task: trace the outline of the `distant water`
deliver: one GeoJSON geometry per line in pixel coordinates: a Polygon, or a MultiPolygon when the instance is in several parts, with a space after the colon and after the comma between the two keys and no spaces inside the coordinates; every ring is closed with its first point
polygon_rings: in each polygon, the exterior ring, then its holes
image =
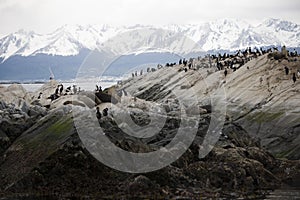
{"type": "MultiPolygon", "coordinates": [[[[110,77],[106,76],[106,77],[97,78],[91,77],[93,78],[88,78],[77,80],[57,80],[59,83],[63,84],[65,88],[69,86],[71,86],[75,85],[81,89],[81,90],[85,90],[92,91],[96,89],[96,84],[104,89],[112,86],[117,84],[117,82],[125,79],[128,77],[110,77]]],[[[31,81],[24,83],[20,83],[26,90],[30,92],[34,92],[40,89],[46,82],[41,84],[39,80],[38,84],[37,81],[31,81]]],[[[15,81],[5,81],[0,84],[2,86],[6,86],[6,87],[10,85],[14,82],[17,82],[15,81]]]]}
{"type": "Polygon", "coordinates": [[[300,187],[296,187],[284,186],[283,187],[270,192],[271,193],[266,196],[265,200],[289,200],[291,199],[300,200],[300,187]]]}
{"type": "MultiPolygon", "coordinates": [[[[43,84],[37,84],[31,83],[33,84],[21,84],[26,90],[30,92],[34,92],[38,90],[43,84]]],[[[8,86],[12,84],[0,84],[2,86],[8,87],[8,86]]]]}

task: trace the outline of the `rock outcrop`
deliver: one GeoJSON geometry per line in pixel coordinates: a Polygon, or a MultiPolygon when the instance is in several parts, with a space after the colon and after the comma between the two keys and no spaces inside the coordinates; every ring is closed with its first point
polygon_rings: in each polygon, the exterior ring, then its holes
{"type": "Polygon", "coordinates": [[[28,102],[27,95],[24,89],[20,86],[15,86],[11,87],[7,87],[11,90],[8,92],[4,92],[6,97],[0,100],[0,128],[1,126],[0,133],[0,155],[22,134],[29,128],[38,120],[47,114],[46,108],[36,105],[30,105],[28,102]],[[14,92],[13,88],[15,88],[17,92],[14,92]]]}
{"type": "Polygon", "coordinates": [[[211,105],[212,101],[220,98],[226,108],[226,114],[229,119],[242,126],[252,137],[260,139],[261,144],[276,156],[292,159],[300,159],[299,150],[300,113],[299,106],[300,92],[299,79],[293,84],[292,77],[292,73],[286,75],[284,71],[285,66],[289,68],[291,72],[297,72],[300,68],[300,60],[273,60],[264,55],[253,59],[235,71],[229,69],[228,74],[225,79],[224,71],[217,71],[216,68],[201,68],[197,70],[180,71],[181,66],[166,67],[159,70],[140,77],[136,77],[125,83],[122,88],[132,95],[143,99],[162,102],[175,98],[180,99],[184,98],[194,100],[184,107],[189,107],[197,105],[201,107],[211,105]]]}
{"type": "MultiPolygon", "coordinates": [[[[0,196],[6,199],[30,199],[39,198],[62,199],[78,198],[97,199],[111,199],[146,198],[160,199],[239,198],[262,198],[271,190],[278,188],[282,183],[297,185],[300,179],[300,162],[296,160],[278,159],[278,157],[298,159],[299,137],[299,112],[297,104],[299,82],[293,85],[282,73],[281,63],[292,67],[296,64],[271,60],[264,56],[252,60],[235,72],[229,72],[225,81],[222,72],[216,72],[211,68],[183,71],[178,70],[182,66],[175,66],[158,70],[125,82],[122,88],[114,88],[114,92],[125,88],[128,96],[116,97],[119,101],[115,104],[101,102],[92,91],[69,95],[63,95],[51,102],[47,97],[57,88],[57,82],[51,81],[34,94],[28,93],[19,86],[11,86],[17,91],[0,88],[3,93],[0,103],[0,175],[1,179],[0,196]],[[107,137],[111,144],[127,152],[138,153],[148,153],[163,149],[175,139],[182,124],[185,124],[184,133],[187,137],[191,137],[190,130],[197,129],[192,143],[178,159],[161,169],[145,173],[130,173],[118,171],[107,166],[95,159],[97,155],[111,156],[105,152],[93,152],[85,145],[87,140],[92,146],[97,144],[97,138],[107,137]],[[220,118],[224,118],[224,122],[216,135],[218,139],[206,156],[200,156],[199,150],[209,146],[202,146],[210,130],[210,124],[220,118]],[[221,90],[225,91],[226,96],[225,100],[227,109],[225,113],[219,113],[214,105],[224,100],[221,90]],[[102,110],[108,107],[108,116],[96,119],[96,105],[102,110]],[[266,85],[256,82],[264,74],[266,85]],[[36,99],[40,92],[46,96],[36,99]],[[146,137],[137,137],[129,132],[146,137]],[[83,134],[89,137],[88,141],[83,134]],[[156,134],[150,134],[155,130],[156,134]],[[86,129],[84,133],[79,132],[86,129]]],[[[218,123],[212,125],[218,127],[218,123]]]]}
{"type": "MultiPolygon", "coordinates": [[[[171,165],[157,171],[143,174],[133,174],[116,171],[102,164],[92,156],[82,143],[73,124],[71,112],[72,107],[68,105],[52,111],[15,140],[0,158],[0,176],[2,177],[1,194],[13,197],[20,197],[24,194],[34,197],[69,198],[74,197],[80,198],[84,196],[88,198],[130,198],[134,197],[145,198],[151,197],[158,198],[197,198],[202,196],[211,197],[247,197],[261,197],[265,194],[264,190],[276,189],[284,181],[289,181],[292,175],[299,174],[300,167],[299,163],[292,164],[287,161],[278,160],[260,147],[258,142],[252,139],[240,126],[230,123],[226,124],[223,128],[223,133],[213,150],[204,159],[199,159],[198,154],[199,147],[197,142],[193,143],[183,156],[171,165]]],[[[127,151],[138,152],[147,152],[155,150],[165,143],[169,143],[176,134],[176,126],[172,125],[175,121],[167,121],[168,127],[175,127],[165,129],[150,140],[136,139],[126,136],[111,117],[104,117],[99,122],[105,133],[115,145],[127,151]]],[[[198,131],[195,141],[203,140],[206,130],[204,129],[198,131]]],[[[203,117],[208,119],[203,125],[208,125],[209,121],[209,115],[203,117]]],[[[139,120],[144,121],[148,118],[139,116],[139,120]]]]}

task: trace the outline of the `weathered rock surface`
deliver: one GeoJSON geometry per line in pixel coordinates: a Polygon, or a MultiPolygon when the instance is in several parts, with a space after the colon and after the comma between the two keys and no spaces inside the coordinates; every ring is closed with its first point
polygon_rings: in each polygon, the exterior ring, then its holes
{"type": "Polygon", "coordinates": [[[0,128],[1,126],[0,133],[0,156],[9,146],[9,145],[13,143],[16,138],[17,138],[24,132],[29,128],[39,119],[47,114],[46,109],[42,107],[34,105],[28,105],[25,101],[21,101],[18,107],[12,103],[8,104],[1,100],[0,103],[0,128]]]}
{"type": "Polygon", "coordinates": [[[53,93],[58,84],[53,80],[35,94],[29,94],[18,86],[13,86],[17,92],[0,89],[6,96],[1,93],[0,110],[0,179],[0,197],[4,199],[68,199],[72,198],[101,199],[165,199],[234,198],[263,198],[268,191],[279,187],[282,183],[300,186],[300,162],[296,160],[278,159],[277,157],[298,159],[299,135],[299,112],[296,102],[299,94],[295,92],[300,84],[290,85],[287,79],[276,82],[276,76],[281,76],[280,64],[265,57],[260,57],[248,63],[249,70],[243,67],[227,76],[225,85],[220,72],[213,73],[212,69],[191,70],[178,72],[179,67],[163,68],[155,72],[129,80],[123,85],[129,96],[119,98],[118,104],[101,103],[92,93],[86,92],[81,94],[62,96],[52,102],[45,98],[47,94],[53,93]],[[136,153],[148,153],[163,148],[173,140],[184,121],[187,137],[197,123],[197,132],[192,144],[178,160],[159,170],[147,173],[134,174],[117,171],[106,166],[94,158],[82,141],[82,137],[78,132],[82,127],[87,128],[86,134],[92,133],[96,138],[100,126],[112,144],[123,150],[136,153]],[[199,157],[199,150],[206,137],[212,119],[224,117],[225,121],[219,133],[219,139],[206,157],[199,157]],[[219,101],[219,89],[223,84],[226,92],[227,111],[224,116],[215,113],[215,109],[211,104],[211,97],[219,101]],[[259,86],[252,83],[263,73],[267,73],[266,78],[276,88],[259,86]],[[129,134],[125,131],[132,130],[131,123],[137,125],[134,132],[145,135],[160,127],[155,135],[139,138],[129,134]],[[97,120],[95,104],[102,110],[109,107],[109,115],[97,120]],[[273,77],[265,71],[270,66],[276,72],[273,77]],[[46,95],[39,100],[35,99],[41,90],[46,95]],[[153,125],[153,119],[158,119],[153,125]],[[163,126],[158,125],[162,120],[163,126]]]}
{"type": "Polygon", "coordinates": [[[300,134],[300,109],[299,105],[300,99],[300,83],[299,78],[294,85],[291,77],[293,73],[300,69],[300,58],[295,61],[279,60],[270,60],[266,54],[251,60],[235,72],[229,69],[226,79],[224,76],[224,71],[215,71],[215,68],[209,68],[196,70],[178,71],[183,66],[166,67],[143,76],[136,77],[127,82],[121,87],[132,95],[143,99],[163,102],[173,98],[182,99],[184,98],[192,100],[185,105],[191,113],[197,104],[199,107],[211,105],[213,101],[221,100],[226,108],[226,114],[229,119],[239,124],[252,136],[260,139],[261,144],[276,156],[292,159],[300,159],[300,134]],[[285,75],[284,68],[286,65],[290,70],[290,75],[285,75]],[[181,88],[189,84],[189,87],[181,88]]]}
{"type": "MultiPolygon", "coordinates": [[[[213,197],[256,197],[264,195],[263,189],[270,189],[277,188],[281,182],[290,179],[292,175],[299,175],[299,162],[292,164],[288,161],[279,161],[260,147],[258,142],[252,139],[243,128],[230,122],[224,126],[220,139],[208,156],[200,160],[198,156],[199,143],[205,135],[209,121],[209,114],[203,117],[208,119],[202,122],[203,128],[198,131],[195,141],[180,159],[168,166],[160,170],[143,174],[131,174],[117,171],[105,166],[94,158],[86,149],[79,138],[73,123],[71,111],[72,107],[68,105],[52,110],[13,142],[1,157],[0,162],[0,174],[2,182],[0,189],[2,195],[14,198],[18,197],[22,199],[27,195],[43,198],[69,198],[73,197],[82,198],[131,198],[135,197],[142,198],[196,198],[200,196],[213,197]]],[[[167,121],[168,126],[150,140],[136,139],[125,135],[111,117],[103,117],[98,123],[103,128],[108,137],[119,147],[127,151],[138,152],[147,152],[155,150],[165,143],[169,143],[176,134],[178,120],[167,121]]],[[[139,115],[138,117],[142,122],[148,120],[147,116],[139,115]]]]}

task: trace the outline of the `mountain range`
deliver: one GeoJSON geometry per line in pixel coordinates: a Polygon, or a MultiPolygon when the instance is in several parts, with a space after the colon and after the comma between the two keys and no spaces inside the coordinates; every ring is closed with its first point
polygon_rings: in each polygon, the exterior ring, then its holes
{"type": "Polygon", "coordinates": [[[197,24],[177,25],[175,24],[163,26],[144,25],[124,26],[115,27],[108,25],[88,25],[84,26],[76,25],[64,25],[53,32],[48,34],[38,34],[32,31],[19,30],[18,32],[12,33],[0,39],[0,70],[7,72],[0,75],[0,79],[16,79],[18,78],[13,75],[17,72],[21,75],[18,79],[35,79],[37,74],[44,78],[43,72],[47,73],[50,66],[58,69],[66,66],[75,72],[90,51],[96,50],[112,56],[121,55],[136,55],[147,52],[156,52],[163,53],[170,52],[184,56],[194,52],[195,53],[226,50],[233,51],[249,47],[255,47],[278,46],[285,45],[292,48],[296,47],[300,47],[300,25],[284,20],[270,18],[261,22],[255,26],[241,20],[235,19],[222,19],[214,21],[197,24]],[[37,70],[35,75],[22,78],[22,67],[30,71],[37,70]],[[11,74],[12,69],[15,73],[11,74]]]}

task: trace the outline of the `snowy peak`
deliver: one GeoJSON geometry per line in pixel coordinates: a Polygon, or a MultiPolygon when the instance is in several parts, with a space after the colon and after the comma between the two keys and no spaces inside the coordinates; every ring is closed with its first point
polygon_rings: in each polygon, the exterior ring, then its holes
{"type": "Polygon", "coordinates": [[[0,54],[2,58],[7,58],[15,54],[20,54],[20,52],[24,51],[28,51],[29,48],[30,50],[31,43],[38,35],[33,32],[27,32],[24,30],[19,30],[18,32],[11,34],[5,37],[0,40],[0,54]]]}
{"type": "Polygon", "coordinates": [[[247,47],[277,45],[285,45],[291,47],[300,47],[300,25],[288,21],[277,19],[267,19],[257,26],[254,26],[244,21],[236,19],[222,19],[214,21],[196,24],[181,25],[175,24],[164,26],[152,26],[144,25],[124,26],[116,27],[108,25],[88,25],[84,26],[78,25],[65,25],[48,34],[41,35],[30,31],[20,30],[0,39],[0,57],[5,60],[14,55],[29,56],[33,56],[40,53],[44,54],[68,56],[71,55],[77,55],[83,48],[92,50],[99,49],[117,53],[138,51],[147,48],[153,49],[155,48],[162,49],[166,48],[179,53],[187,53],[192,50],[197,51],[220,50],[232,50],[241,49],[247,47]]]}
{"type": "Polygon", "coordinates": [[[269,28],[273,29],[277,32],[280,31],[295,32],[299,32],[300,30],[300,26],[294,23],[288,21],[277,19],[270,18],[270,19],[265,20],[262,25],[264,25],[269,28]]]}
{"type": "Polygon", "coordinates": [[[246,22],[240,20],[234,19],[221,19],[219,20],[213,21],[209,23],[210,26],[213,31],[221,33],[224,33],[232,31],[241,30],[249,28],[249,26],[251,25],[246,22]]]}

